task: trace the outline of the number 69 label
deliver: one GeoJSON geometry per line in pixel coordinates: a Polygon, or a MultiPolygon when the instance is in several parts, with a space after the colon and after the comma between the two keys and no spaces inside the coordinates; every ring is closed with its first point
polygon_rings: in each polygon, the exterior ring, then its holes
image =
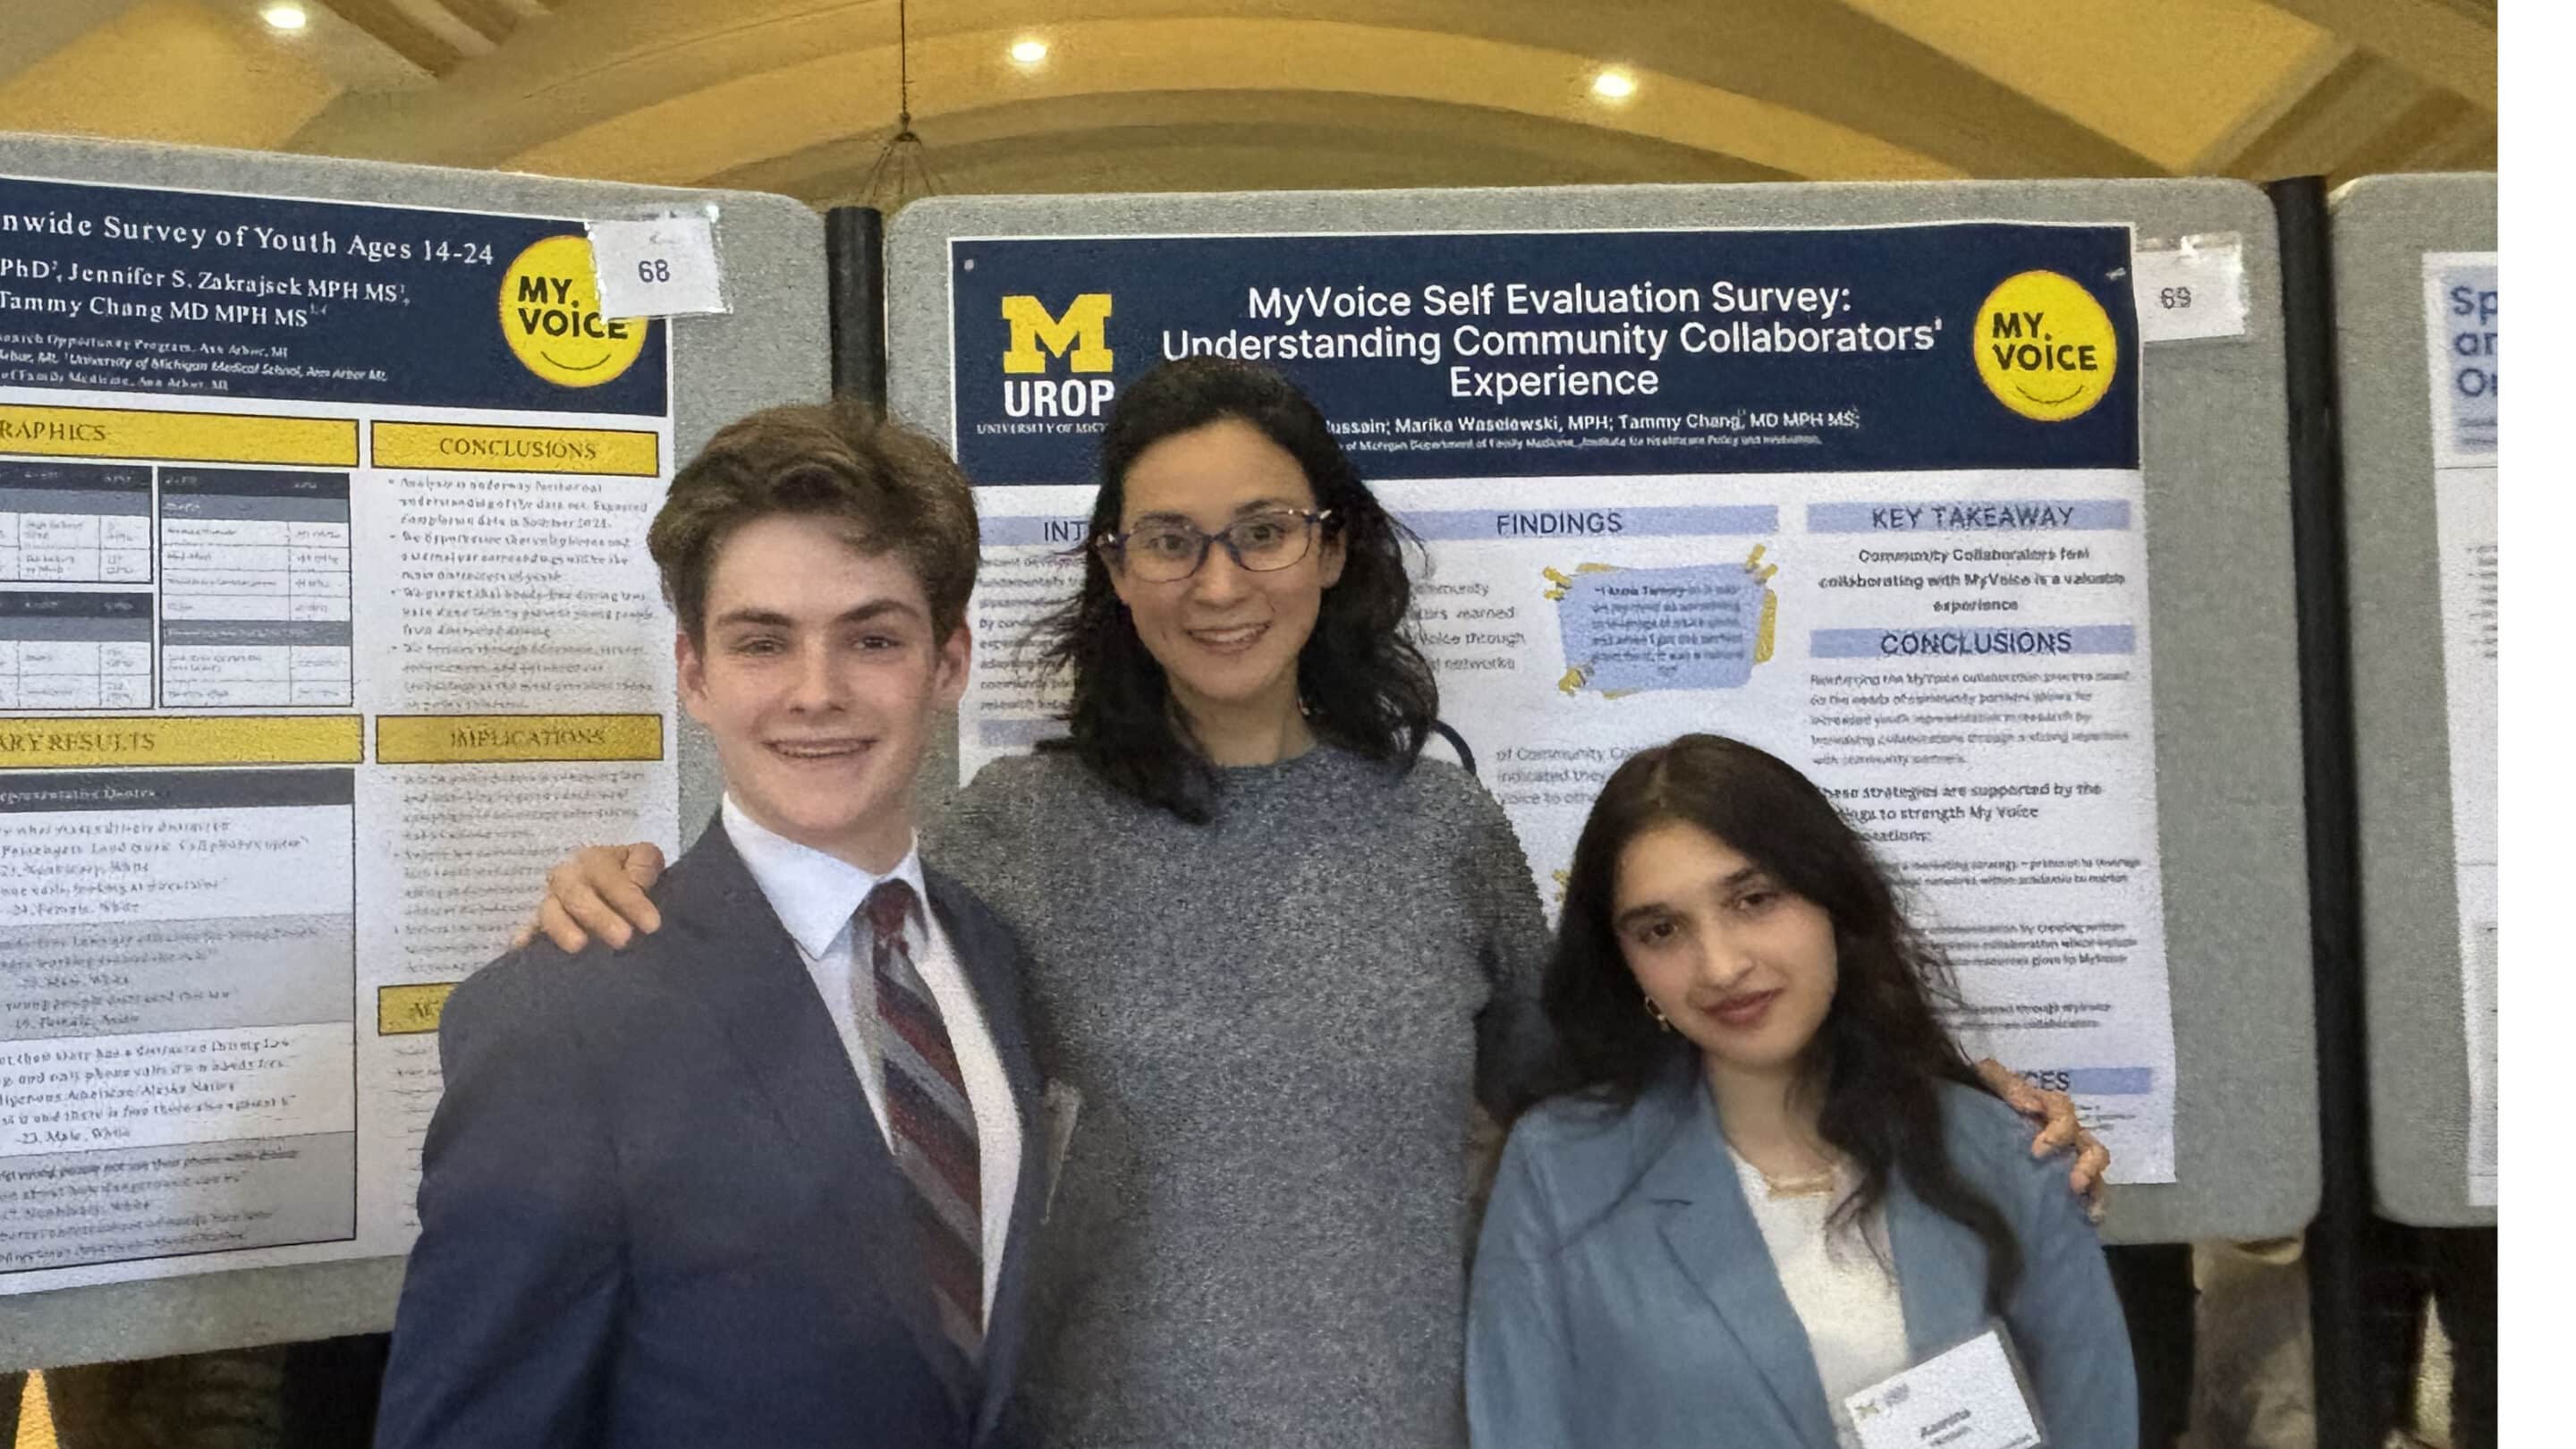
{"type": "Polygon", "coordinates": [[[2178,245],[2137,250],[2133,255],[2134,296],[2141,341],[2154,342],[2240,336],[2247,330],[2241,239],[2231,235],[2186,238],[2178,245]]]}

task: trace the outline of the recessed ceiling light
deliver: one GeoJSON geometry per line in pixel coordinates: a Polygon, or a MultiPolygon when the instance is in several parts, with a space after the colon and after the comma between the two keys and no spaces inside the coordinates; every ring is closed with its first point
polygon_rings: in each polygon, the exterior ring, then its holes
{"type": "Polygon", "coordinates": [[[1043,62],[1049,54],[1049,46],[1041,39],[1025,38],[1012,45],[1009,54],[1013,61],[1022,66],[1034,66],[1043,62]]]}
{"type": "Polygon", "coordinates": [[[1592,83],[1592,89],[1595,95],[1603,99],[1622,100],[1633,95],[1637,87],[1634,78],[1625,72],[1617,70],[1604,70],[1596,75],[1592,83]]]}
{"type": "Polygon", "coordinates": [[[265,6],[260,13],[261,19],[272,28],[283,31],[294,31],[304,29],[308,22],[308,15],[301,5],[290,3],[278,3],[265,6]]]}

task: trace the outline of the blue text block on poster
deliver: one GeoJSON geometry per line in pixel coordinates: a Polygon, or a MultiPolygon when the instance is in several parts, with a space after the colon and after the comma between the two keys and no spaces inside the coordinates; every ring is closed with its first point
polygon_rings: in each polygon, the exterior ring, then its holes
{"type": "Polygon", "coordinates": [[[1571,574],[1557,605],[1565,662],[1577,688],[1605,694],[1660,690],[1739,688],[1748,682],[1756,662],[1769,594],[1759,569],[1742,563],[1642,569],[1608,569],[1571,574]]]}

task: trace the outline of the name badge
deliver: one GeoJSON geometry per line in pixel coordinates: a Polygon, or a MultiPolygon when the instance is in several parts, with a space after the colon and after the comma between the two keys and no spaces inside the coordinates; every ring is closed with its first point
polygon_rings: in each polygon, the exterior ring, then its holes
{"type": "Polygon", "coordinates": [[[2033,1449],[2045,1442],[2022,1376],[2001,1324],[1845,1399],[1863,1449],[2033,1449]]]}

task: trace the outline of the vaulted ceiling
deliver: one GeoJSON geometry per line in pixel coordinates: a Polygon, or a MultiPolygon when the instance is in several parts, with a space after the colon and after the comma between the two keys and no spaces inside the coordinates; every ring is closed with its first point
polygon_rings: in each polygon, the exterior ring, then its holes
{"type": "MultiPolygon", "coordinates": [[[[1334,0],[913,0],[908,22],[910,107],[941,191],[955,193],[1803,179],[2304,174],[2493,167],[2497,149],[2495,0],[1334,0]],[[1606,69],[1634,84],[1615,100],[1594,87],[1606,69]],[[1023,65],[1009,52],[1041,41],[1044,60],[1023,65]]],[[[827,204],[858,199],[899,108],[896,0],[300,0],[308,23],[284,32],[260,18],[278,0],[20,0],[0,38],[0,130],[66,132],[669,183],[749,186],[827,204]]]]}

